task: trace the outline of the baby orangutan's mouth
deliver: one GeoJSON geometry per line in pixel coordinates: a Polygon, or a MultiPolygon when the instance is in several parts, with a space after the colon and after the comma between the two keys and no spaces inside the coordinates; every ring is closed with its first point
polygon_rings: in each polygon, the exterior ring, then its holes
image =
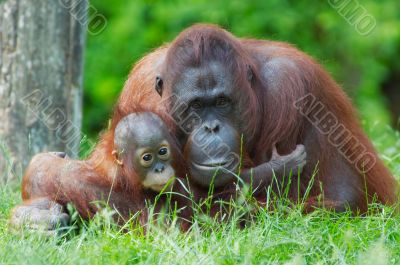
{"type": "Polygon", "coordinates": [[[150,187],[153,191],[159,192],[163,190],[166,191],[170,191],[172,188],[174,181],[175,180],[172,180],[163,184],[155,184],[150,187]]]}

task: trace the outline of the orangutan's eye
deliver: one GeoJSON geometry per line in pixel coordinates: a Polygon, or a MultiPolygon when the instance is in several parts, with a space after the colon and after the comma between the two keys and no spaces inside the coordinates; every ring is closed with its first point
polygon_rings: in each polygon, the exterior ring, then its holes
{"type": "Polygon", "coordinates": [[[167,147],[161,147],[158,152],[158,154],[160,158],[165,160],[169,158],[169,151],[167,147]]]}
{"type": "Polygon", "coordinates": [[[201,109],[202,107],[202,105],[200,101],[199,100],[195,100],[190,103],[190,107],[194,109],[201,109]]]}
{"type": "Polygon", "coordinates": [[[151,154],[147,154],[143,156],[142,159],[147,162],[152,160],[152,158],[151,154]]]}
{"type": "Polygon", "coordinates": [[[218,98],[216,102],[216,106],[219,107],[227,107],[229,104],[229,99],[225,97],[222,96],[218,98]]]}
{"type": "Polygon", "coordinates": [[[152,154],[148,153],[146,153],[142,155],[140,162],[142,166],[147,167],[151,166],[152,162],[153,162],[153,158],[152,154]]]}

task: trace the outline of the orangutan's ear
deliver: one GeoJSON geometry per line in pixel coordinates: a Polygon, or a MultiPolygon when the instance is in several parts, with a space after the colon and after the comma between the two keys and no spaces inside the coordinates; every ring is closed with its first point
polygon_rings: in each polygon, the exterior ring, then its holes
{"type": "Polygon", "coordinates": [[[251,84],[253,81],[254,77],[254,73],[252,67],[249,65],[247,65],[247,79],[251,84]]]}
{"type": "Polygon", "coordinates": [[[163,81],[161,77],[157,76],[156,78],[155,89],[160,96],[162,97],[163,91],[163,81]]]}
{"type": "Polygon", "coordinates": [[[121,159],[120,161],[119,154],[117,151],[118,150],[113,150],[112,152],[112,156],[113,156],[115,161],[118,165],[123,166],[123,162],[121,159]]]}

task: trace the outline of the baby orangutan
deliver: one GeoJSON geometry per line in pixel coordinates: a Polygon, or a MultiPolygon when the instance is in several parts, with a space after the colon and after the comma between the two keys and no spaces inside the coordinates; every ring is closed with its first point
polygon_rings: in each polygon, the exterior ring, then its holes
{"type": "Polygon", "coordinates": [[[150,189],[157,192],[161,191],[167,185],[172,188],[175,172],[172,166],[171,141],[170,135],[163,121],[156,115],[150,112],[144,112],[131,114],[122,119],[118,124],[115,130],[114,137],[114,150],[112,153],[116,161],[125,172],[125,176],[132,176],[136,175],[138,180],[145,189],[150,189]]]}
{"type": "Polygon", "coordinates": [[[24,203],[13,210],[11,217],[10,224],[15,227],[24,226],[33,230],[39,229],[53,231],[59,226],[67,226],[70,217],[65,212],[65,207],[69,202],[74,205],[82,218],[87,219],[93,216],[99,209],[93,202],[104,201],[121,215],[117,219],[129,219],[130,215],[145,209],[145,199],[153,200],[164,187],[170,189],[173,183],[175,172],[171,164],[172,160],[171,143],[170,135],[163,121],[155,114],[148,112],[130,114],[122,119],[118,124],[114,132],[114,148],[111,152],[113,161],[102,161],[107,167],[112,166],[112,170],[102,171],[102,165],[92,165],[90,159],[83,161],[73,160],[66,157],[64,153],[44,153],[36,155],[31,161],[23,178],[22,187],[22,196],[24,203]]]}
{"type": "MultiPolygon", "coordinates": [[[[57,228],[68,224],[69,218],[65,206],[69,203],[73,204],[83,219],[90,219],[99,209],[95,202],[103,201],[118,212],[117,221],[122,222],[130,218],[133,214],[140,212],[140,222],[143,226],[147,221],[146,201],[153,201],[160,191],[174,189],[174,193],[186,193],[187,188],[182,188],[181,184],[190,186],[190,190],[194,193],[194,200],[199,200],[208,196],[208,188],[199,186],[195,183],[191,183],[191,174],[197,174],[189,169],[188,183],[185,178],[174,185],[175,174],[185,176],[184,167],[176,162],[184,161],[178,158],[179,152],[165,124],[159,116],[151,112],[132,113],[119,121],[114,132],[114,142],[110,158],[103,161],[101,165],[93,165],[91,159],[80,161],[67,158],[61,153],[45,153],[36,155],[32,160],[26,171],[22,184],[22,192],[23,204],[16,207],[11,214],[10,224],[18,229],[24,226],[31,230],[42,229],[54,234],[57,228]]],[[[307,160],[304,146],[300,145],[291,154],[284,156],[279,156],[275,150],[270,161],[253,168],[243,169],[240,175],[244,183],[251,184],[256,188],[265,189],[271,183],[274,171],[278,177],[285,172],[301,170],[307,160]]],[[[180,196],[172,196],[172,200],[176,201],[179,206],[187,209],[182,212],[184,220],[191,220],[191,212],[189,203],[180,196]]],[[[162,197],[157,203],[156,212],[163,206],[166,199],[162,197]]],[[[227,197],[231,196],[228,189],[227,197]]]]}

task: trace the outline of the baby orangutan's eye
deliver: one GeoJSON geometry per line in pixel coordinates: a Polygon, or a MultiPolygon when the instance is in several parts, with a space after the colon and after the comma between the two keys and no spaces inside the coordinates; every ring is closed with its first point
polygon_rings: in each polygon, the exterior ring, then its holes
{"type": "Polygon", "coordinates": [[[159,157],[162,159],[168,159],[169,157],[169,151],[167,147],[161,147],[158,152],[159,157]]]}
{"type": "Polygon", "coordinates": [[[147,167],[151,166],[152,162],[153,162],[153,158],[152,154],[148,153],[146,153],[142,155],[140,163],[143,165],[141,166],[147,167]]]}
{"type": "Polygon", "coordinates": [[[147,162],[152,160],[152,158],[151,154],[147,154],[143,156],[142,159],[147,162]]]}
{"type": "Polygon", "coordinates": [[[168,153],[168,149],[166,148],[161,148],[159,151],[159,155],[166,155],[168,153]]]}

